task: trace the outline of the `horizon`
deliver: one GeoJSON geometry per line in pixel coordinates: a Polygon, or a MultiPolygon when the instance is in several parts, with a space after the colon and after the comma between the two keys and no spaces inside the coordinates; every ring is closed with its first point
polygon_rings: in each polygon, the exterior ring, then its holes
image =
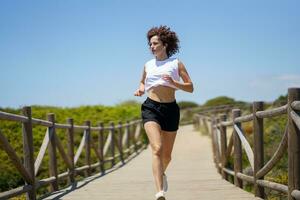
{"type": "MultiPolygon", "coordinates": [[[[1,107],[0,105],[0,109],[15,109],[13,110],[21,109],[25,106],[34,107],[52,107],[57,108],[70,109],[82,107],[95,106],[113,107],[122,105],[124,102],[126,105],[126,102],[131,102],[139,104],[141,104],[143,103],[135,100],[132,100],[128,99],[130,100],[125,100],[122,102],[117,103],[113,105],[95,104],[85,104],[74,106],[64,106],[46,105],[40,105],[36,104],[30,105],[22,105],[18,107],[1,107]]],[[[249,104],[254,103],[252,102],[239,100],[228,96],[218,96],[216,97],[211,98],[213,99],[208,99],[207,101],[202,104],[192,101],[180,100],[182,101],[177,101],[177,103],[183,102],[187,102],[196,103],[198,107],[199,106],[204,106],[204,104],[211,100],[221,97],[231,98],[232,99],[236,102],[241,102],[249,104]]],[[[277,100],[279,97],[283,96],[287,96],[287,94],[283,95],[280,95],[275,99],[271,101],[267,101],[261,100],[265,103],[270,104],[277,100]]]]}

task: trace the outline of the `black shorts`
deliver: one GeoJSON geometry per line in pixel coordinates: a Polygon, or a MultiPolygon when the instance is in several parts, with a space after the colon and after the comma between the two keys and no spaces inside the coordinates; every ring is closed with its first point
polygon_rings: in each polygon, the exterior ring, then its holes
{"type": "Polygon", "coordinates": [[[179,126],[180,112],[179,107],[176,101],[168,103],[163,103],[155,101],[149,98],[147,98],[144,102],[141,107],[143,124],[144,124],[149,121],[154,121],[158,123],[161,127],[161,130],[166,131],[177,131],[179,126]]]}

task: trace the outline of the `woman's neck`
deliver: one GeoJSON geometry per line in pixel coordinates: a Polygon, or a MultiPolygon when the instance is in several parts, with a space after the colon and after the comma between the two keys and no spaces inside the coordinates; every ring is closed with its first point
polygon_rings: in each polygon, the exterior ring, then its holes
{"type": "Polygon", "coordinates": [[[158,55],[156,56],[156,60],[161,61],[168,59],[168,58],[167,54],[161,54],[163,55],[158,55]]]}

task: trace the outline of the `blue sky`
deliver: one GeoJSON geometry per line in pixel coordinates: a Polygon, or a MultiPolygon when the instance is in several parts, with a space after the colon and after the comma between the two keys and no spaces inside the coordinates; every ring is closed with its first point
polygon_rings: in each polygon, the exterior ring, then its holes
{"type": "Polygon", "coordinates": [[[181,50],[176,56],[184,63],[193,81],[195,89],[193,94],[177,91],[177,101],[186,100],[201,103],[218,96],[225,95],[239,100],[251,102],[259,100],[270,101],[287,92],[288,87],[300,87],[300,11],[299,13],[300,1],[294,0],[227,0],[191,1],[165,0],[157,1],[129,0],[125,1],[119,0],[78,1],[73,0],[29,1],[1,0],[0,5],[0,92],[1,90],[0,107],[17,107],[36,104],[41,105],[64,106],[94,105],[98,104],[113,105],[126,100],[144,101],[145,96],[141,98],[132,96],[138,86],[144,63],[153,57],[147,47],[146,33],[152,26],[167,25],[179,35],[181,50]]]}

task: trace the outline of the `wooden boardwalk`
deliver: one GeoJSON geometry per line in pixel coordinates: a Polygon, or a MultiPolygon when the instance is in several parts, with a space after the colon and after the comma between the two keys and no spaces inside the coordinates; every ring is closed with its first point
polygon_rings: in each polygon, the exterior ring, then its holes
{"type": "MultiPolygon", "coordinates": [[[[169,190],[166,197],[169,200],[235,200],[258,199],[254,195],[234,186],[221,178],[214,165],[212,157],[211,139],[207,136],[203,136],[199,133],[194,131],[192,125],[189,125],[180,127],[177,137],[173,153],[173,159],[167,171],[169,183],[169,190]]],[[[53,195],[44,199],[85,200],[92,200],[96,199],[103,200],[154,200],[155,188],[152,175],[151,160],[151,154],[150,147],[149,147],[123,166],[118,167],[102,177],[96,176],[90,177],[84,181],[79,182],[75,188],[70,187],[60,191],[53,195]]]]}

